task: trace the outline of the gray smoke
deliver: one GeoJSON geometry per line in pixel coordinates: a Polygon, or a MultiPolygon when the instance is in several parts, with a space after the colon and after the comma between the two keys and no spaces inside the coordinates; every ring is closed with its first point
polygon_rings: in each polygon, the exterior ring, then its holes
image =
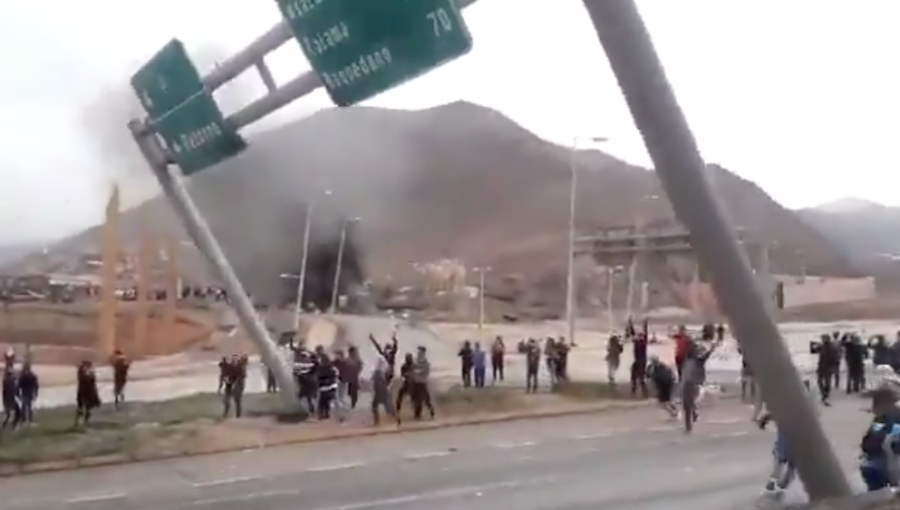
{"type": "MultiPolygon", "coordinates": [[[[251,150],[191,180],[192,195],[206,217],[245,286],[256,298],[269,303],[295,301],[297,280],[282,278],[281,274],[299,272],[307,200],[331,187],[339,198],[316,210],[308,267],[306,290],[302,301],[324,307],[330,299],[336,265],[341,219],[348,215],[363,214],[369,220],[378,217],[378,201],[388,197],[371,193],[375,184],[348,175],[339,180],[348,185],[334,189],[334,153],[340,154],[338,140],[347,136],[339,130],[331,135],[336,145],[309,140],[311,146],[320,152],[315,156],[289,142],[281,144],[251,143],[251,150]],[[308,158],[312,164],[303,164],[302,172],[295,168],[298,158],[308,158]]],[[[120,86],[104,92],[84,110],[81,121],[103,177],[120,185],[125,209],[134,206],[158,194],[159,190],[125,126],[130,119],[141,115],[142,110],[126,80],[120,86]]],[[[226,115],[260,97],[265,92],[257,77],[250,75],[235,81],[216,93],[216,98],[226,115]]],[[[350,228],[344,252],[341,283],[342,293],[365,279],[361,245],[357,231],[350,228]]],[[[229,54],[214,46],[206,46],[191,53],[201,73],[227,58],[229,54]]],[[[362,153],[352,157],[365,161],[365,144],[361,144],[362,153]]],[[[278,133],[269,133],[260,137],[277,138],[278,133]]],[[[106,196],[109,188],[103,188],[97,196],[106,196]]]]}

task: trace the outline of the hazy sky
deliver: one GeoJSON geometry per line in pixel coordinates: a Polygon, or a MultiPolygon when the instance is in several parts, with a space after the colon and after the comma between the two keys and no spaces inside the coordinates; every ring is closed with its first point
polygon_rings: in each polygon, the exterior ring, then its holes
{"type": "MultiPolygon", "coordinates": [[[[899,206],[900,163],[900,2],[893,0],[641,0],[639,4],[707,160],[718,162],[762,186],[783,204],[794,208],[853,195],[899,206]]],[[[275,1],[255,0],[42,0],[5,0],[0,3],[0,147],[4,154],[0,169],[0,242],[52,238],[98,220],[105,188],[114,175],[142,173],[96,156],[89,141],[111,143],[103,133],[87,133],[80,120],[99,94],[124,84],[134,69],[174,35],[194,49],[212,46],[234,52],[279,20],[275,1]]],[[[372,101],[372,105],[417,109],[463,98],[499,109],[538,134],[568,145],[573,135],[602,135],[611,138],[606,150],[641,165],[649,161],[579,0],[481,0],[465,12],[476,45],[471,55],[372,101]]],[[[282,83],[308,67],[293,40],[270,58],[277,79],[282,83]]],[[[322,92],[300,100],[268,123],[302,116],[329,105],[322,92]]],[[[245,77],[243,86],[259,87],[255,77],[245,77]]]]}

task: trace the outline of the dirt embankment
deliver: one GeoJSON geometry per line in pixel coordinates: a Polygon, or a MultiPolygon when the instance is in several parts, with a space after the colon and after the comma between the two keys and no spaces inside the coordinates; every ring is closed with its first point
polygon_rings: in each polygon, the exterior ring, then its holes
{"type": "MultiPolygon", "coordinates": [[[[84,360],[104,361],[105,354],[98,351],[98,308],[92,303],[55,304],[43,303],[23,303],[10,306],[0,312],[0,348],[12,347],[18,352],[29,350],[33,363],[72,365],[84,360]]],[[[138,312],[136,307],[123,302],[116,313],[116,347],[121,349],[131,358],[137,360],[152,356],[170,355],[181,352],[208,339],[215,330],[215,319],[193,310],[177,310],[172,320],[168,321],[162,304],[150,306],[143,342],[138,346],[138,312]]]]}

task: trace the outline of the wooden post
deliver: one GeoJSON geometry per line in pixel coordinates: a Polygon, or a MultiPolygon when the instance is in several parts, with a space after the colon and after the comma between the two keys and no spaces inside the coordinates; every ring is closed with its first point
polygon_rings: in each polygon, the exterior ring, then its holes
{"type": "Polygon", "coordinates": [[[114,184],[105,212],[105,221],[101,231],[101,253],[102,257],[101,274],[101,284],[98,315],[98,351],[102,358],[110,357],[116,348],[116,335],[118,299],[116,295],[117,285],[117,268],[119,261],[118,236],[118,220],[120,204],[120,195],[118,186],[114,184]]]}
{"type": "Polygon", "coordinates": [[[145,356],[148,352],[149,309],[150,305],[149,299],[152,286],[151,275],[151,269],[154,247],[152,234],[148,229],[145,221],[141,218],[140,226],[141,230],[141,237],[137,261],[136,300],[136,314],[134,324],[134,344],[129,354],[135,358],[145,356]]]}

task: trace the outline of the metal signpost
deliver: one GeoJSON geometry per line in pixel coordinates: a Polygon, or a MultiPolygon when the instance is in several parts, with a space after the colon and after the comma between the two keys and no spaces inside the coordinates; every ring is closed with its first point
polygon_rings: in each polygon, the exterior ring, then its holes
{"type": "Polygon", "coordinates": [[[414,78],[468,52],[473,44],[460,10],[476,0],[383,0],[377,3],[354,0],[276,0],[285,19],[207,75],[201,78],[179,39],[172,40],[132,77],[131,85],[149,117],[145,120],[133,119],[127,126],[191,239],[222,282],[245,330],[257,347],[263,362],[274,373],[287,406],[293,409],[297,402],[296,386],[289,367],[283,362],[263,323],[206,222],[190,196],[181,176],[194,174],[234,156],[247,147],[237,131],[324,85],[335,103],[342,107],[355,104],[414,78]],[[225,119],[213,97],[212,92],[251,68],[256,68],[269,93],[225,119]],[[314,68],[279,87],[275,84],[264,57],[294,36],[314,68]],[[176,164],[181,171],[173,171],[169,165],[176,164]]]}
{"type": "Polygon", "coordinates": [[[205,168],[236,155],[246,148],[246,144],[236,131],[228,126],[210,91],[205,88],[181,41],[175,39],[170,42],[133,76],[131,85],[148,114],[154,129],[163,139],[173,159],[185,175],[191,175],[205,168]]]}
{"type": "Polygon", "coordinates": [[[818,419],[795,367],[731,228],[706,179],[703,159],[662,67],[658,56],[634,0],[583,0],[596,32],[657,171],[658,176],[677,216],[690,231],[691,241],[704,268],[709,270],[715,292],[742,348],[758,378],[766,405],[773,413],[780,429],[784,433],[801,479],[811,499],[850,496],[850,486],[818,419]]]}

